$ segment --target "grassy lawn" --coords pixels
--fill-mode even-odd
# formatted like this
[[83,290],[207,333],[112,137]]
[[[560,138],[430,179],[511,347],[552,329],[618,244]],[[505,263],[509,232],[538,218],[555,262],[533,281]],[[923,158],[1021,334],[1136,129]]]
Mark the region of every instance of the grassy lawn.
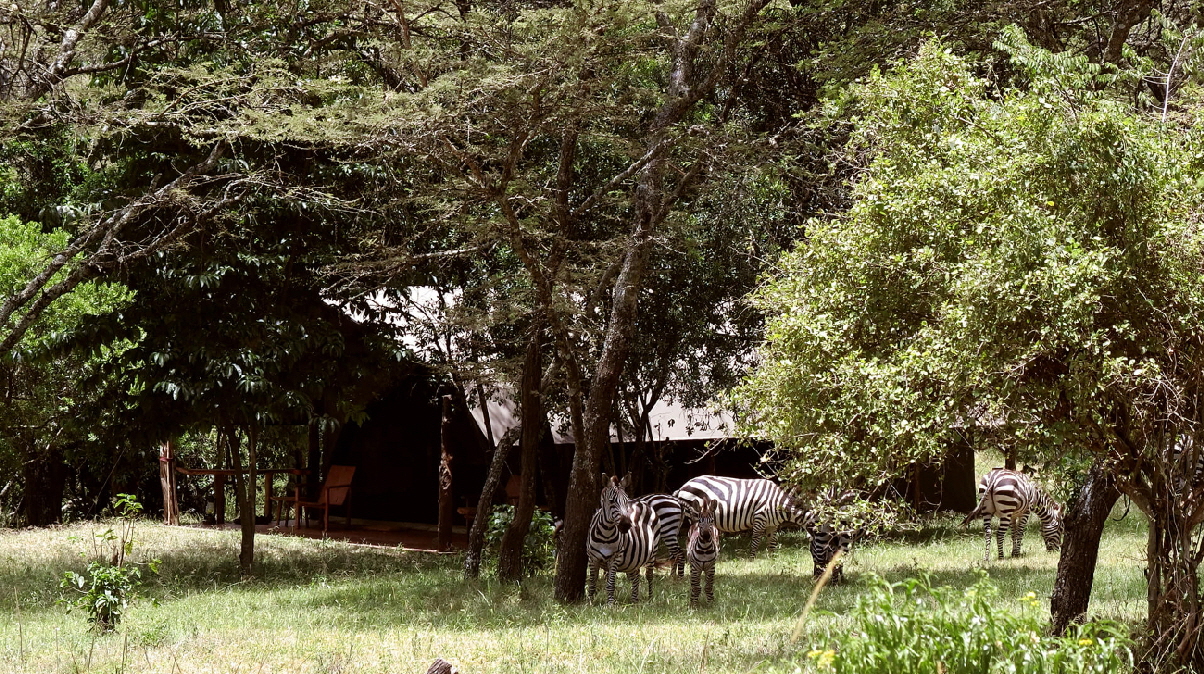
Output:
[[[823,589],[797,643],[789,640],[813,586],[804,533],[783,535],[783,547],[774,557],[747,560],[748,538],[727,537],[716,583],[717,604],[693,611],[687,607],[688,580],[658,575],[653,600],[633,605],[559,605],[551,599],[551,577],[537,576],[520,589],[488,580],[467,584],[459,576],[459,558],[266,535],[257,539],[257,578],[243,583],[237,576],[237,533],[139,523],[135,558],[157,557],[164,563],[146,590],[159,604],[143,601],[131,608],[118,633],[99,637],[89,630],[81,612],[67,613],[56,602],[62,572],[84,568],[79,553],[89,548],[94,525],[0,533],[0,671],[50,673],[55,672],[233,672],[394,673],[423,672],[436,656],[455,661],[466,674],[529,672],[718,672],[787,671],[831,629],[838,632],[850,623],[845,616],[874,573],[894,582],[928,572],[936,584],[969,588],[985,573],[1000,589],[1000,610],[1047,612],[1057,555],[1045,551],[1035,526],[1030,526],[1023,557],[984,564],[981,525],[957,527],[958,516],[940,516],[919,530],[862,545],[846,563],[847,583]],[[1094,587],[1093,614],[1138,623],[1144,613],[1144,526],[1137,511],[1108,525]],[[1020,599],[1032,590],[1043,601],[1036,609]],[[621,576],[618,593],[625,598],[629,587]]]

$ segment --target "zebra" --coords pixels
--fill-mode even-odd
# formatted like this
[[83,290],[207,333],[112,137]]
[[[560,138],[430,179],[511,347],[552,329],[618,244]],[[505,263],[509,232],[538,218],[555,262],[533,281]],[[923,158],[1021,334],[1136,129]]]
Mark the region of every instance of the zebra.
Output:
[[984,561],[990,561],[991,543],[991,521],[993,516],[998,516],[1000,521],[997,530],[998,559],[1003,559],[1006,530],[1011,525],[1013,542],[1012,557],[1020,556],[1021,544],[1026,525],[1030,514],[1036,514],[1041,520],[1041,533],[1048,551],[1059,550],[1062,541],[1063,527],[1061,507],[1043,491],[1025,474],[1002,468],[994,468],[983,477],[978,488],[980,500],[977,506],[962,522],[963,526],[977,517],[983,517],[986,542]]
[[639,600],[640,569],[647,567],[648,593],[652,595],[653,564],[659,539],[659,524],[655,510],[647,504],[630,500],[625,492],[630,480],[625,477],[621,482],[616,475],[608,478],[604,475],[604,486],[600,497],[601,506],[592,517],[587,542],[587,555],[589,559],[590,575],[587,587],[587,598],[592,600],[596,588],[598,573],[605,563],[608,606],[615,603],[615,578],[618,572],[627,573],[632,583],[631,602]]
[[690,566],[690,606],[697,606],[701,588],[701,577],[705,572],[707,601],[714,603],[714,580],[715,568],[720,550],[719,531],[715,524],[715,502],[704,496],[700,510],[693,514],[688,536],[686,553]]
[[[809,546],[813,561],[813,574],[815,578],[821,577],[832,559],[839,553],[843,556],[851,548],[852,544],[864,534],[864,529],[837,528],[827,523],[820,525],[813,523],[808,523],[804,525],[811,539]],[[840,583],[843,578],[843,563],[838,560],[832,571],[831,583]]]
[[777,547],[776,537],[779,526],[785,523],[804,525],[813,519],[808,511],[798,507],[787,493],[769,479],[743,479],[708,475],[694,478],[685,483],[674,495],[697,510],[704,497],[715,502],[715,522],[720,532],[731,533],[752,530],[751,556],[755,558],[762,536],[768,535],[768,547],[771,551]]
[[632,500],[647,504],[655,511],[659,522],[659,538],[666,546],[675,571],[679,575],[684,575],[685,553],[681,548],[679,542],[680,532],[684,517],[682,501],[672,495],[655,493],[638,497]]

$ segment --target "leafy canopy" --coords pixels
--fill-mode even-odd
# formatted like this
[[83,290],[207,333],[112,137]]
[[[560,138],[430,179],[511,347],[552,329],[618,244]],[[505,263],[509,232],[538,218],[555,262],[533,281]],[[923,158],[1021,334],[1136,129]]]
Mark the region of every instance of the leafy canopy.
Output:
[[1168,409],[1184,416],[1204,358],[1197,337],[1204,326],[1204,292],[1198,212],[1204,181],[1198,178],[1204,154],[1197,120],[1136,113],[1112,90],[1125,74],[1108,77],[1084,58],[1052,54],[1028,45],[1018,29],[1010,29],[998,43],[1029,81],[997,91],[965,60],[935,40],[889,73],[872,75],[834,106],[852,113],[857,127],[850,150],[867,158],[847,215],[809,223],[809,239],[781,259],[779,269],[751,299],[768,316],[760,366],[732,396],[745,411],[746,429],[792,451],[791,477],[801,483],[824,487],[840,480],[871,486],[891,477],[909,463],[938,456],[967,428],[990,426],[1025,452],[1122,447],[1137,452],[1144,442],[1167,434]]

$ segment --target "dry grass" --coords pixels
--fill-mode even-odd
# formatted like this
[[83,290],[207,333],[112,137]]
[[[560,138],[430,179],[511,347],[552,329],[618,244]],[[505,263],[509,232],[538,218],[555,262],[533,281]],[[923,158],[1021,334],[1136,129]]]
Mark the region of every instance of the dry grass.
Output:
[[[256,579],[241,582],[236,571],[237,533],[140,523],[135,557],[163,559],[162,572],[146,590],[159,604],[143,601],[133,608],[118,633],[100,637],[89,631],[81,613],[66,614],[56,602],[62,572],[84,567],[79,553],[89,549],[90,534],[103,525],[0,532],[0,672],[96,672],[130,674],[214,672],[387,673],[422,672],[436,656],[452,660],[467,674],[530,672],[739,672],[780,669],[807,650],[809,635],[828,626],[839,627],[871,572],[895,581],[927,571],[936,583],[968,588],[985,572],[1000,588],[1005,610],[1020,609],[1018,599],[1031,590],[1047,598],[1057,557],[1044,551],[1035,529],[1026,541],[1027,557],[983,565],[981,528],[960,529],[946,516],[918,530],[863,547],[847,562],[848,581],[842,587],[824,588],[797,644],[789,639],[812,586],[811,563],[801,532],[784,535],[784,549],[770,559],[746,560],[747,539],[726,538],[714,608],[687,609],[688,580],[658,577],[653,601],[614,607],[558,604],[551,599],[551,577],[536,577],[520,589],[487,580],[468,584],[459,577],[459,558],[282,537],[259,536]],[[1143,615],[1142,528],[1135,513],[1109,526],[1096,582],[1094,607],[1103,616],[1135,621]]]

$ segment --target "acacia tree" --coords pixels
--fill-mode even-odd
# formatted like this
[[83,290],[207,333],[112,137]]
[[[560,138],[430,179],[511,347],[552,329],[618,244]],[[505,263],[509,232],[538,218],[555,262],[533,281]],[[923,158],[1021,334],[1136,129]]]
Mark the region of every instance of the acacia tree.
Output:
[[[1154,660],[1169,656],[1198,665],[1204,658],[1199,639],[1198,566],[1203,552],[1198,525],[1204,521],[1204,485],[1192,471],[1204,433],[1201,399],[1204,388],[1204,287],[1197,273],[1204,258],[1204,239],[1197,225],[1204,191],[1197,179],[1203,147],[1192,106],[1134,112],[1130,95],[1139,73],[1109,74],[1086,58],[1033,49],[1014,28],[999,42],[1024,80],[1014,88],[995,90],[941,43],[928,43],[915,59],[870,79],[847,100],[857,126],[852,147],[865,168],[854,185],[852,209],[843,217],[810,223],[809,240],[781,260],[781,270],[753,299],[769,316],[761,365],[735,394],[749,414],[749,430],[794,451],[786,473],[798,483],[873,486],[912,462],[940,456],[962,427],[999,423],[1022,448],[1049,457],[1093,457],[1149,519],[1149,632]],[[1193,100],[1194,83],[1177,79],[1181,101]]]
[[[543,325],[555,352],[547,368],[558,371],[576,444],[556,586],[559,599],[578,599],[584,586],[586,529],[597,491],[595,481],[614,411],[614,398],[631,339],[644,274],[658,235],[706,175],[732,108],[716,104],[717,87],[731,75],[748,31],[766,2],[759,0],[720,8],[719,3],[631,3],[496,11],[474,7],[452,14],[427,13],[409,23],[408,39],[390,63],[400,91],[375,108],[382,146],[394,147],[396,174],[410,196],[401,210],[446,233],[413,237],[431,242],[430,252],[407,250],[405,254],[418,265],[443,252],[495,250],[512,261],[523,282],[513,284],[525,324]],[[533,505],[534,485],[525,483],[514,523],[521,528]],[[523,332],[527,339],[541,339],[541,329]]]

